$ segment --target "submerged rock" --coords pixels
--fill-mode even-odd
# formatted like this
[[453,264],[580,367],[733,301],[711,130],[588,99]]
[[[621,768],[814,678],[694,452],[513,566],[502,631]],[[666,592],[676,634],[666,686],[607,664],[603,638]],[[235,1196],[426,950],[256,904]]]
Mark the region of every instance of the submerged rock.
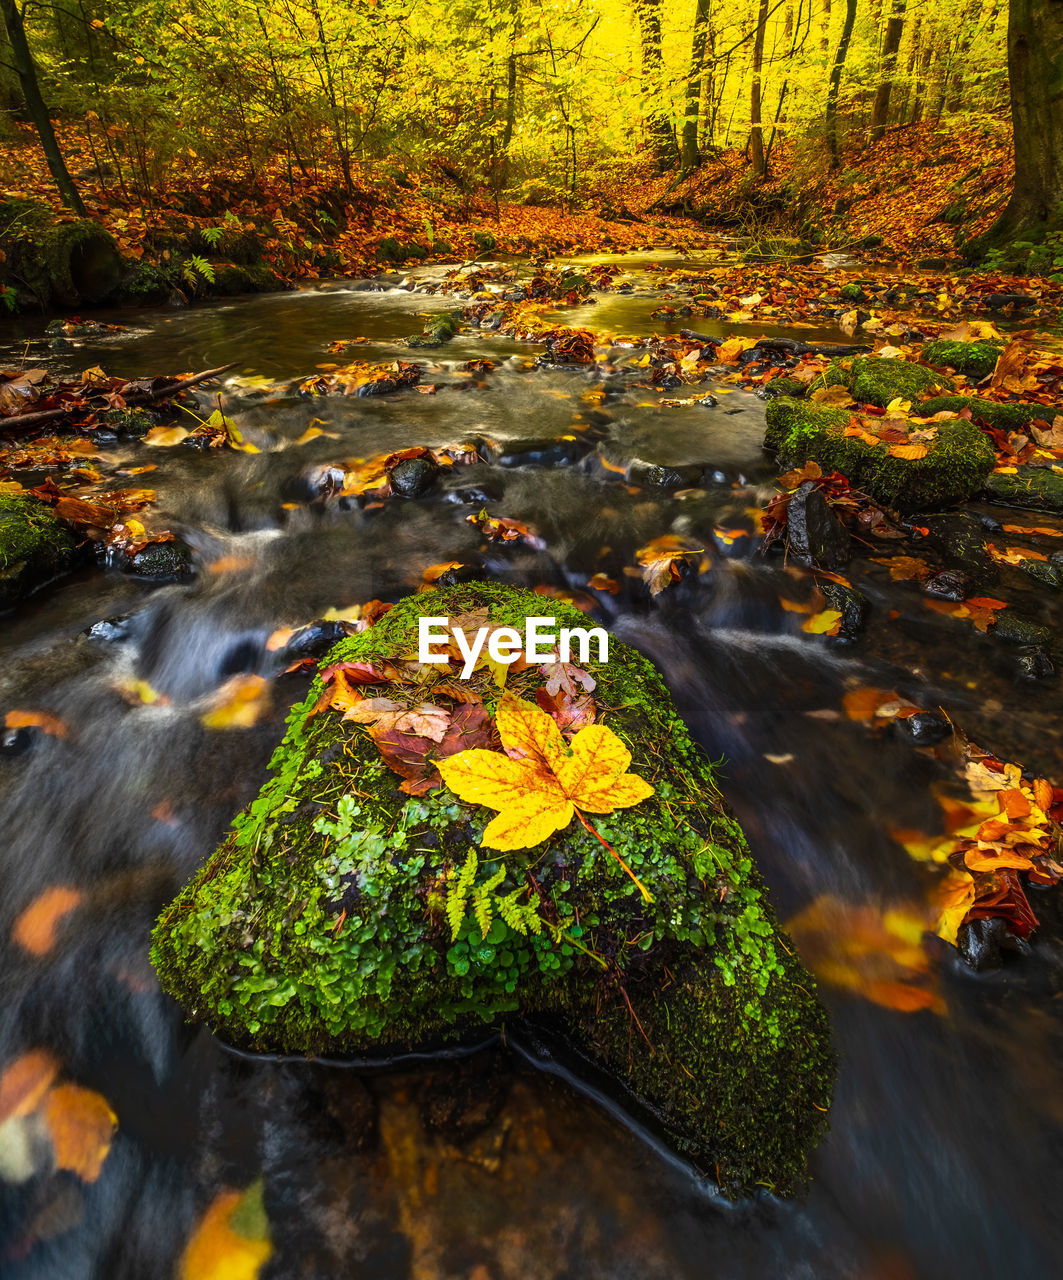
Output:
[[826,473],[836,470],[846,476],[850,483],[880,503],[901,510],[926,510],[961,502],[981,490],[996,460],[989,441],[971,421],[960,418],[936,423],[937,433],[923,459],[908,459],[892,456],[886,443],[872,445],[855,436],[844,435],[850,420],[849,410],[781,396],[767,405],[765,447],[777,450],[780,462],[788,468],[815,459]]
[[57,518],[46,504],[28,495],[0,493],[0,609],[8,608],[45,582],[69,570],[77,560],[77,540],[70,528]]
[[994,472],[988,476],[985,485],[985,496],[995,502],[1028,509],[1050,512],[1063,512],[1063,476],[1051,469],[1020,466],[1012,473]]
[[[380,1053],[456,1042],[527,1016],[554,1029],[594,1074],[606,1073],[621,1098],[731,1192],[766,1184],[783,1193],[802,1183],[807,1153],[824,1127],[834,1071],[826,1016],[814,995],[814,984],[778,927],[740,829],[720,798],[711,764],[691,741],[655,668],[638,653],[611,639],[608,663],[586,662],[605,721],[631,752],[631,770],[652,783],[655,794],[593,824],[648,888],[652,903],[578,818],[534,848],[499,854],[478,845],[491,812],[440,788],[416,797],[404,793],[367,732],[330,710],[315,714],[321,683],[293,712],[266,785],[204,867],[161,916],[154,934],[153,960],[165,989],[227,1040],[253,1051]],[[542,595],[477,582],[410,598],[330,654],[331,661],[380,663],[416,653],[418,618],[489,609],[491,624],[523,628],[526,617],[547,613]],[[534,666],[508,676],[507,693],[531,701],[545,679]],[[584,627],[588,620],[565,604],[549,602],[558,626]],[[476,687],[493,713],[500,692],[484,671]],[[373,685],[372,695],[406,697],[403,684]],[[524,921],[499,902],[506,895],[525,909]],[[455,884],[463,884],[472,852],[473,880],[454,900]]]

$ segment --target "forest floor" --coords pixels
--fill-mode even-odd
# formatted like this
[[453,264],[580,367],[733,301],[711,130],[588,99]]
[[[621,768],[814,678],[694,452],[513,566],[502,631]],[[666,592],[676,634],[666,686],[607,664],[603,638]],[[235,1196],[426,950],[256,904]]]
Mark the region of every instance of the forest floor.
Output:
[[[224,263],[263,261],[280,281],[374,274],[382,264],[472,258],[489,253],[546,254],[619,252],[666,247],[684,251],[716,244],[718,228],[755,238],[803,231],[820,249],[864,247],[866,257],[905,266],[930,258],[938,269],[958,264],[957,230],[969,237],[985,229],[998,211],[1011,176],[1010,132],[1002,120],[986,119],[963,128],[929,122],[891,130],[881,142],[845,154],[838,173],[825,172],[823,146],[780,144],[768,182],[754,186],[740,151],[722,152],[681,183],[634,159],[601,168],[592,191],[578,206],[494,203],[439,174],[414,174],[399,163],[355,166],[350,194],[336,166],[325,164],[291,176],[279,160],[255,173],[222,172],[204,158],[186,154],[161,177],[135,184],[132,173],[100,153],[101,142],[73,123],[59,126],[61,143],[89,214],[112,233],[123,256],[178,273],[189,254]],[[0,168],[8,174],[6,196],[43,202],[63,213],[31,128],[19,125],[17,137],[0,150]]]

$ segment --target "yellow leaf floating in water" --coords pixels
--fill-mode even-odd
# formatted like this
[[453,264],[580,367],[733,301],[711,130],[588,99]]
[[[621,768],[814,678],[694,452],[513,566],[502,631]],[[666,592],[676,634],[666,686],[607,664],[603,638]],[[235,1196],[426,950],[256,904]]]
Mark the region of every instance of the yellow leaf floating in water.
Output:
[[206,728],[217,729],[246,728],[255,725],[270,709],[269,685],[264,677],[253,675],[238,675],[228,681],[216,691],[213,708],[201,717],[201,722]]
[[262,1183],[259,1179],[243,1192],[232,1190],[221,1191],[208,1208],[183,1253],[180,1266],[180,1280],[255,1280],[272,1253],[268,1222],[263,1205]]

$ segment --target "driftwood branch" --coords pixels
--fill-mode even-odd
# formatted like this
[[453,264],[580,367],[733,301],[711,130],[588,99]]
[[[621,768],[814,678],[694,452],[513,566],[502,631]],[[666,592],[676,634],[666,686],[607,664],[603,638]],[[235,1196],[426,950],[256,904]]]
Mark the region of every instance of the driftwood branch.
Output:
[[[185,379],[175,381],[166,386],[150,392],[132,393],[126,399],[127,405],[134,407],[148,404],[171,397],[183,391],[217,377],[235,367],[234,362],[195,375]],[[5,432],[89,411],[88,405],[62,407],[29,413],[0,417],[0,432]]]

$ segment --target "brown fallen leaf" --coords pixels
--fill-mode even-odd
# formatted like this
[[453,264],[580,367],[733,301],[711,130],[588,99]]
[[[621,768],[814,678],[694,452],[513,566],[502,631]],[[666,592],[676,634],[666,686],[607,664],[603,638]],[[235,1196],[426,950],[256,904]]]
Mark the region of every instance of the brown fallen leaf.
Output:
[[51,1086],[60,1069],[58,1061],[46,1050],[35,1049],[26,1052],[9,1064],[0,1075],[0,1126],[10,1117],[28,1115],[34,1111]]

